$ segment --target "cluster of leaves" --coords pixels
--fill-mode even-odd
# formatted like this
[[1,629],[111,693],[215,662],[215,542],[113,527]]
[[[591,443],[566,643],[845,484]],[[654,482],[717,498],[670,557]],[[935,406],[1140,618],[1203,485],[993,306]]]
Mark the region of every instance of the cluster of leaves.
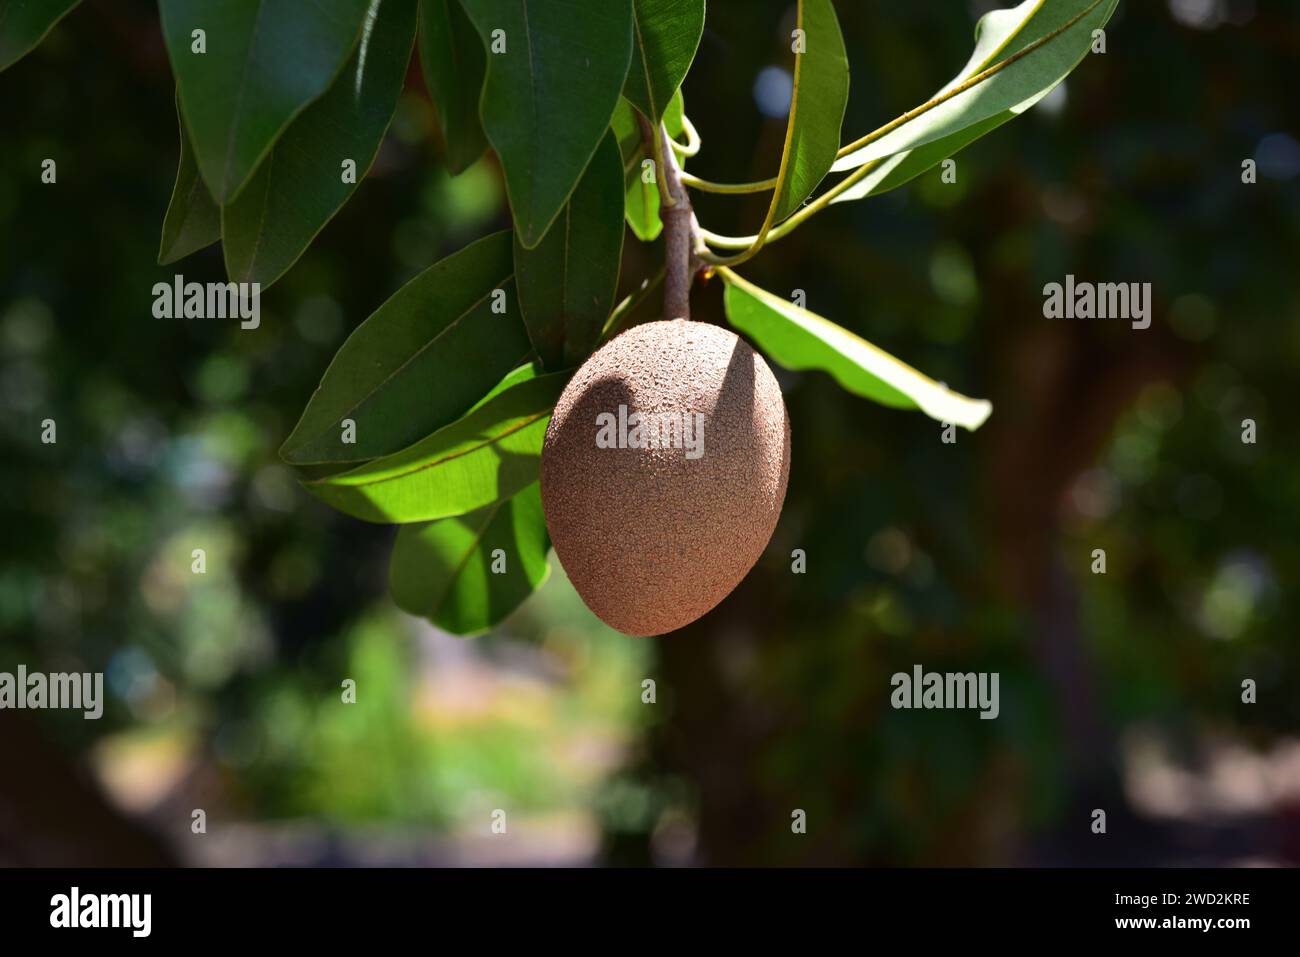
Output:
[[[321,0],[311,5],[242,0],[159,0],[164,37],[176,80],[181,159],[158,258],[168,264],[220,240],[229,278],[268,287],[285,273],[344,204],[373,161],[393,115],[414,49],[439,110],[449,169],[461,172],[491,148],[501,163],[514,229],[485,237],[415,276],[357,328],[334,358],[281,452],[316,496],[358,519],[403,525],[392,558],[391,588],[399,605],[459,634],[484,631],[510,612],[545,579],[547,539],[536,478],[548,414],[573,369],[617,329],[654,283],[615,306],[626,224],[640,242],[660,234],[667,175],[702,146],[680,96],[704,28],[706,0]],[[824,370],[854,394],[974,429],[988,417],[992,406],[957,394],[839,326],[740,277],[732,269],[831,204],[874,195],[904,184],[1041,99],[1083,59],[1119,0],[1029,0],[982,18],[968,65],[933,98],[854,142],[840,144],[850,79],[845,45],[831,0],[798,0],[791,43],[793,86],[784,145],[772,179],[751,184],[715,184],[683,175],[687,187],[726,193],[771,192],[766,216],[753,237],[727,237],[699,228],[694,256],[724,277],[728,320],[772,359],[787,368]],[[76,1],[39,4],[8,0],[0,70],[33,46]],[[812,200],[833,171],[848,175]]]

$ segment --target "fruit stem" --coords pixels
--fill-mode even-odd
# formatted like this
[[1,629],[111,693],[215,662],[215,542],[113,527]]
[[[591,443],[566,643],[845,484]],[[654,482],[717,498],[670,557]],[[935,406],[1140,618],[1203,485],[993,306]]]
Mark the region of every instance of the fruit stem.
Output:
[[652,147],[661,171],[661,186],[672,203],[661,204],[660,215],[664,225],[665,251],[664,304],[663,319],[690,318],[690,291],[696,274],[701,264],[696,254],[698,244],[698,225],[687,190],[681,181],[681,170],[667,130],[661,122],[656,130],[642,117],[638,116],[647,147]]

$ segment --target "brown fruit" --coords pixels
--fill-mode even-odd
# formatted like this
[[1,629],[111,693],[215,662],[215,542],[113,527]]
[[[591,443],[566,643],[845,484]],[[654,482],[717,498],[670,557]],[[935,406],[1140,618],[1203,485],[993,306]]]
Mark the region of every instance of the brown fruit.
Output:
[[655,635],[675,630],[702,616],[729,594],[753,566],[770,540],[783,504],[790,462],[790,426],[779,386],[763,358],[735,334],[716,326],[682,320],[650,322],[622,333],[591,356],[568,383],[550,420],[542,455],[541,490],[547,526],[561,564],[584,601],[604,622],[629,635]]

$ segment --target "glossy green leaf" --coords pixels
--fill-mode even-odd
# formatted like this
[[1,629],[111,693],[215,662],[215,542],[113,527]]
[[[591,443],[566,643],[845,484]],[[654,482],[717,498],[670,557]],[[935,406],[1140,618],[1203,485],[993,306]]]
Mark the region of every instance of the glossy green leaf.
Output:
[[199,173],[177,102],[177,113],[180,147],[180,155],[173,193],[164,220],[158,258],[159,265],[169,264],[210,245],[220,239],[220,213]]
[[[373,17],[377,0],[314,0],[313,4],[277,0],[159,0],[163,34],[180,93],[182,110],[204,181],[219,205],[231,202],[293,118],[330,87]],[[195,30],[202,30],[206,53],[195,52]]]
[[[947,96],[931,108],[918,108],[894,128],[837,161],[834,170],[845,170],[949,137],[1002,115],[1006,120],[1040,100],[1075,68],[1091,48],[1093,31],[1106,25],[1119,0],[1026,0],[1014,8],[992,11],[981,19],[976,30],[976,48],[965,68],[929,102]],[[954,138],[946,149],[950,152],[977,137],[973,135],[964,140]],[[1000,124],[990,123],[983,132]]]
[[227,272],[233,281],[260,282],[263,292],[294,264],[325,225],[347,201],[372,164],[396,108],[415,38],[417,0],[383,0],[361,43],[327,92],[293,120],[237,198],[222,209],[222,236]]
[[856,183],[832,199],[831,204],[850,201],[886,192],[901,186],[947,159],[965,146],[1013,118],[1022,110],[1008,110],[945,137],[887,158]]
[[505,389],[464,416],[396,454],[375,460],[355,469],[304,485],[329,505],[363,520],[382,523],[402,523],[432,520],[464,514],[510,497],[538,479],[541,450],[550,413],[570,374],[558,373],[529,379]]
[[797,210],[830,171],[840,144],[840,133],[849,91],[849,70],[844,42],[831,0],[798,0],[796,28],[803,32],[791,42],[796,48],[793,90],[785,146],[766,225],[782,221]]
[[613,302],[620,270],[624,232],[624,182],[622,160],[615,136],[611,131],[602,143],[552,229],[534,249],[527,249],[515,238],[516,278],[523,317],[533,345],[547,368],[557,369],[579,365],[594,349]]
[[461,172],[474,163],[488,147],[479,114],[479,102],[486,71],[486,54],[475,28],[465,13],[460,0],[420,0],[420,58],[427,87],[437,107],[444,141],[447,168],[454,174]]
[[466,414],[474,411],[501,393],[520,383],[536,378],[544,374],[544,370],[539,362],[533,361],[515,368],[509,372],[488,392],[469,409]]
[[[611,122],[611,127],[618,141],[624,164],[625,186],[625,219],[637,238],[644,242],[650,242],[658,238],[663,229],[659,213],[660,205],[659,187],[655,181],[646,182],[643,177],[643,162],[649,158],[642,139],[635,108],[625,99],[620,99]],[[684,106],[680,88],[673,96],[663,117],[663,121],[671,137],[680,139],[683,134]],[[685,168],[685,159],[678,157],[679,166]]]
[[[281,449],[282,458],[294,465],[360,461],[397,452],[462,415],[508,372],[524,362],[532,350],[516,301],[510,233],[502,231],[485,238],[430,267],[406,284],[354,331],[335,356],[292,434]],[[355,444],[344,444],[342,424],[346,418],[355,421]],[[493,312],[494,301],[504,304],[504,314]]]
[[442,629],[458,635],[480,634],[501,622],[546,581],[551,571],[547,557],[550,544],[542,507],[539,483],[533,483],[511,498],[461,516],[431,522],[404,525],[399,530],[390,561],[390,591],[397,605],[409,613],[423,617]]
[[652,242],[661,234],[663,226],[660,214],[660,199],[657,184],[645,182],[642,178],[639,159],[631,175],[627,176],[624,198],[625,220],[637,238],[644,242]]
[[689,70],[699,44],[705,20],[705,0],[633,0],[634,30],[633,55],[622,94],[655,124],[661,120],[670,102]]
[[525,247],[536,246],[557,217],[605,134],[625,79],[632,52],[632,0],[464,0],[465,8],[487,46],[487,76],[480,104],[485,133],[501,159],[515,227]]
[[971,399],[954,392],[845,329],[756,286],[727,269],[722,271],[726,284],[724,303],[729,322],[753,340],[763,352],[782,366],[795,370],[815,369],[827,372],[848,391],[891,407],[920,409],[932,418],[974,430],[985,421],[993,408],[988,401]]
[[0,4],[0,70],[4,70],[37,46],[59,20],[73,9],[80,0],[3,0]]

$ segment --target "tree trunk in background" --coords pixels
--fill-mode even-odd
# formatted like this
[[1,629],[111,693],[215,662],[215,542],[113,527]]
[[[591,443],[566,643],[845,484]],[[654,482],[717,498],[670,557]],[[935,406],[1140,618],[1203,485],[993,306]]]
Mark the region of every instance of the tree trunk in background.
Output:
[[176,858],[163,841],[112,807],[96,784],[43,735],[36,721],[11,710],[0,711],[0,768],[4,769],[0,792],[0,866],[128,867],[176,865]]

